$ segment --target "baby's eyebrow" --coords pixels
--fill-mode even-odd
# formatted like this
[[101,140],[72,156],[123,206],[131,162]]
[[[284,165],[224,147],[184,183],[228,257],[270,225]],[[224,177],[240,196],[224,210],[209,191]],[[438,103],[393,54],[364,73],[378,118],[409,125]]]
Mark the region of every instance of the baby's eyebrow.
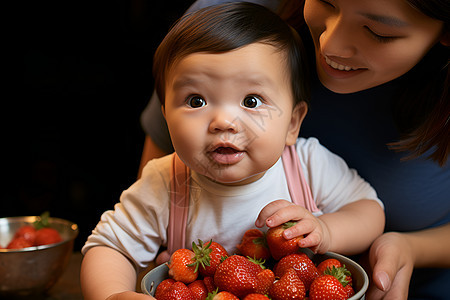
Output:
[[179,78],[177,78],[174,82],[173,87],[176,91],[176,89],[180,89],[186,87],[191,86],[199,82],[199,81],[192,77],[183,76]]
[[365,13],[361,13],[361,15],[371,20],[391,26],[400,27],[404,27],[408,25],[408,23],[398,18],[390,16],[379,15],[375,14]]

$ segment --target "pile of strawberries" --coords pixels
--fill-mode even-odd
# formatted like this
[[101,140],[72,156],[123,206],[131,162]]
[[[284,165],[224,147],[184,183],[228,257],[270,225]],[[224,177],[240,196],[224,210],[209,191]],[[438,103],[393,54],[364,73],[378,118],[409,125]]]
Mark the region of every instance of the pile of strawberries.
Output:
[[351,274],[340,261],[333,259],[326,259],[316,266],[310,258],[299,250],[298,242],[301,237],[288,240],[283,237],[283,231],[293,223],[289,222],[283,225],[270,229],[265,233],[257,229],[252,229],[245,232],[241,244],[237,245],[239,253],[230,256],[220,244],[213,241],[204,243],[200,239],[198,244],[192,243],[192,249],[180,249],[174,252],[167,264],[169,268],[169,278],[164,280],[156,287],[155,298],[159,300],[173,300],[177,299],[192,300],[221,300],[226,299],[261,300],[308,299],[314,300],[321,299],[347,299],[354,295]]
[[19,228],[15,233],[12,239],[5,248],[8,249],[20,249],[24,248],[57,243],[63,240],[62,239],[58,231],[53,228],[49,227],[49,216],[48,212],[44,212],[40,217],[33,225],[24,225]]

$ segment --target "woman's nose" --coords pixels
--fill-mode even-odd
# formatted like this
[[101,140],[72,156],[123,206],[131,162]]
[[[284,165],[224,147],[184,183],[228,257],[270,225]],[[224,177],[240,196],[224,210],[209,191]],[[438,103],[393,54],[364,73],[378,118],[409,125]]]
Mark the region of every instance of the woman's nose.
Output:
[[346,23],[342,16],[335,16],[326,20],[326,27],[320,36],[320,43],[321,51],[322,55],[331,57],[333,56],[343,58],[349,58],[356,54],[356,48],[354,42],[356,41],[354,32],[349,24]]

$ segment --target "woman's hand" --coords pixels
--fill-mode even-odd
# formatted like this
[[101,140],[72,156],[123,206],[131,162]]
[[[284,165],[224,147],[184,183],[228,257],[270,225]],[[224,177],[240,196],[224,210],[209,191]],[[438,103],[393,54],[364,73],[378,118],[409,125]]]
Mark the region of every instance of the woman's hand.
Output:
[[372,274],[373,283],[366,294],[366,298],[370,300],[375,299],[407,299],[409,284],[414,266],[414,252],[405,234],[390,232],[384,234],[375,240],[370,249],[369,258],[370,266],[372,270]]
[[105,300],[148,300],[155,299],[155,298],[151,296],[138,293],[130,291],[125,291],[127,292],[123,292],[112,295]]
[[315,252],[324,253],[328,250],[330,237],[328,229],[324,222],[314,216],[306,209],[300,206],[285,200],[276,200],[266,205],[261,211],[255,223],[256,227],[262,227],[266,225],[270,228],[275,227],[289,221],[298,221],[297,224],[284,231],[283,236],[287,239],[298,237],[303,235],[305,237],[299,241],[299,246],[303,248],[309,248]]

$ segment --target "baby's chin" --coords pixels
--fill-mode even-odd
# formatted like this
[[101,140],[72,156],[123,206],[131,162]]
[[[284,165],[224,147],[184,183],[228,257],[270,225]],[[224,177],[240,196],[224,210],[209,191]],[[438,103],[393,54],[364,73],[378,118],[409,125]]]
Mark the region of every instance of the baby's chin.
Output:
[[260,179],[265,173],[266,172],[262,172],[260,173],[238,178],[234,176],[228,176],[212,177],[211,174],[201,174],[203,175],[210,180],[216,183],[222,184],[223,185],[234,186],[238,186],[252,183]]

